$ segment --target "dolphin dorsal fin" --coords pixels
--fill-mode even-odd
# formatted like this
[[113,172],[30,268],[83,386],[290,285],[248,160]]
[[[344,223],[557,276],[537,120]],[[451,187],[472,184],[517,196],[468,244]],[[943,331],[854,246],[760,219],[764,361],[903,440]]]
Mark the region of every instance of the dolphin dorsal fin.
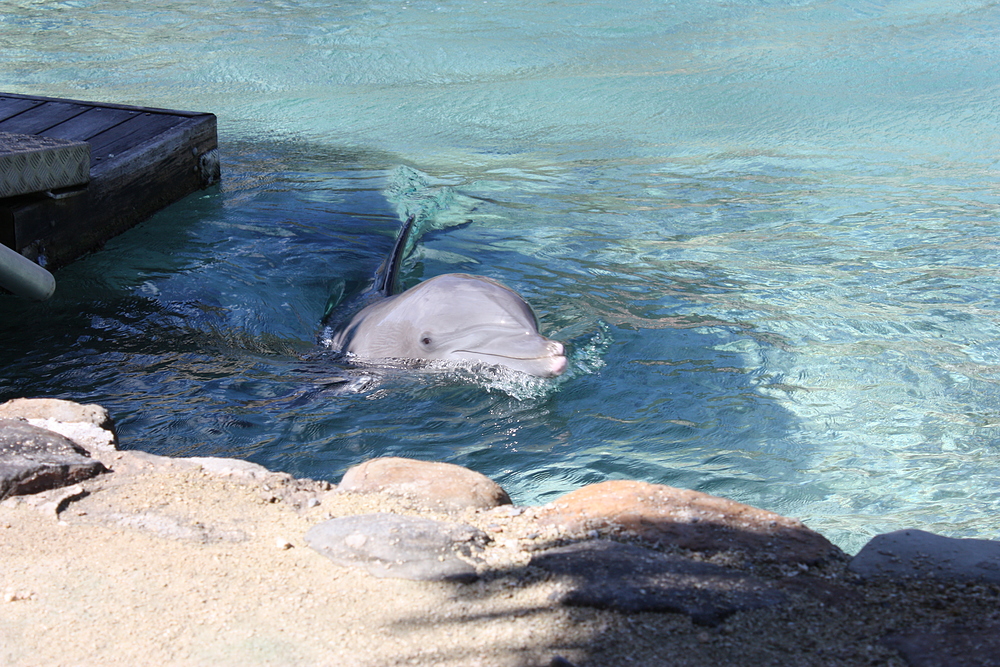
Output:
[[397,292],[397,284],[402,263],[405,257],[409,239],[415,226],[416,215],[412,214],[405,221],[397,237],[390,256],[383,266],[384,270],[375,279],[374,289],[386,296],[391,296]]

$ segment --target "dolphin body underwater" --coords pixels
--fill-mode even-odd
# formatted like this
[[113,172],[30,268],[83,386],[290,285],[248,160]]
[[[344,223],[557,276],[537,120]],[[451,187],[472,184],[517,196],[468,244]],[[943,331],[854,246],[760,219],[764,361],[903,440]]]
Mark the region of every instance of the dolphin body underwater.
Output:
[[564,345],[539,334],[537,319],[530,306],[514,291],[492,279],[461,273],[439,275],[400,293],[396,293],[396,282],[416,216],[409,216],[398,235],[391,255],[378,273],[371,289],[363,298],[369,303],[346,322],[328,331],[325,342],[330,347],[359,361],[394,361],[441,362],[457,364],[485,364],[504,367],[542,378],[556,377],[567,369]]

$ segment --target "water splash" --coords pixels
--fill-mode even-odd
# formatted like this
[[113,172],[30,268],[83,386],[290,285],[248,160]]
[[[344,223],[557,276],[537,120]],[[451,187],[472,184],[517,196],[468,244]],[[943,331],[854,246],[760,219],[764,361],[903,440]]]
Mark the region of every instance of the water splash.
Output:
[[554,378],[539,378],[504,367],[485,364],[447,364],[441,363],[428,365],[428,369],[441,372],[445,381],[463,383],[479,387],[491,393],[499,393],[521,401],[534,401],[554,395],[566,384],[581,376],[597,373],[604,365],[603,356],[612,343],[607,324],[598,321],[598,330],[566,343],[569,350],[567,369],[563,374]]

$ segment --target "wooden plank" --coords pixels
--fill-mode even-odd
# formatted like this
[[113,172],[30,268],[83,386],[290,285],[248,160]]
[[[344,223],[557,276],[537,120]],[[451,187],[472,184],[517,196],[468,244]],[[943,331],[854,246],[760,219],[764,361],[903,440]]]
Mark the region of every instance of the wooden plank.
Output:
[[153,137],[157,137],[167,130],[186,121],[185,117],[162,114],[139,114],[111,128],[92,137],[88,141],[91,146],[91,164],[94,165],[101,160],[112,158],[137,146]]
[[[32,108],[5,120],[0,123],[0,131],[19,134],[42,134],[54,127],[71,119],[87,111],[88,107],[80,105],[57,102],[48,102]],[[57,137],[61,138],[76,138],[74,137]]]
[[44,103],[36,100],[28,100],[3,96],[0,99],[0,121],[4,120]]
[[0,97],[8,99],[17,99],[36,102],[40,101],[45,102],[60,102],[78,104],[97,108],[126,110],[157,114],[158,113],[192,118],[207,115],[205,112],[192,112],[180,110],[175,110],[152,107],[142,107],[110,103],[74,100],[67,99],[25,95],[10,93],[0,93]]
[[0,243],[12,249],[16,248],[15,226],[13,213],[10,209],[0,205]]
[[105,109],[97,107],[91,107],[80,114],[46,130],[45,135],[50,137],[88,141],[93,137],[138,115],[139,111],[116,109]]

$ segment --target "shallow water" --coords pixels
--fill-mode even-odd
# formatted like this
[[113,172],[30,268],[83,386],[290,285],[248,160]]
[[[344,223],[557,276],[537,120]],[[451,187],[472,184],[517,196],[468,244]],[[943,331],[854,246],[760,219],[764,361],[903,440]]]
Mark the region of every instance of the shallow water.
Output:
[[[190,197],[57,274],[58,296],[41,305],[0,297],[0,399],[32,394],[99,402],[113,411],[125,446],[166,454],[238,456],[299,475],[336,480],[352,463],[386,454],[456,462],[496,478],[520,503],[542,503],[585,483],[628,477],[693,488],[797,516],[853,552],[874,533],[917,526],[955,536],[997,537],[1000,530],[1000,282],[996,281],[1000,95],[999,6],[985,2],[630,2],[627,8],[580,2],[148,2],[7,0],[0,18],[0,91],[216,112],[220,120],[222,186]],[[426,207],[431,225],[404,271],[408,284],[451,270],[489,275],[515,288],[536,308],[545,334],[571,343],[572,369],[556,382],[529,382],[500,375],[368,372],[346,367],[316,343],[330,295],[360,291],[388,251],[406,205]],[[403,164],[417,171],[409,199],[392,196]]]

